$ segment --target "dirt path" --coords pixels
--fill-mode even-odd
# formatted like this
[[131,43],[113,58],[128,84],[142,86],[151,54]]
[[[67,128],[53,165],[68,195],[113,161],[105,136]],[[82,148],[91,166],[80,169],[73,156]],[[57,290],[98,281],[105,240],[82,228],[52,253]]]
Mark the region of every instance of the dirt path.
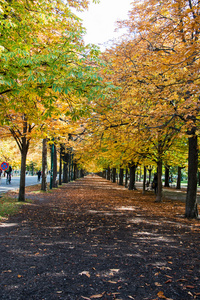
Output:
[[83,179],[73,182],[54,190],[50,193],[28,192],[27,198],[34,200],[34,204],[25,206],[19,215],[13,217],[0,227],[0,269],[0,299],[26,300],[81,299],[120,299],[124,300],[133,299],[143,300],[164,299],[182,300],[189,299],[200,299],[200,221],[186,221],[182,216],[184,212],[184,203],[167,200],[160,204],[154,202],[154,196],[150,193],[143,196],[140,191],[129,191],[101,178],[89,176]]

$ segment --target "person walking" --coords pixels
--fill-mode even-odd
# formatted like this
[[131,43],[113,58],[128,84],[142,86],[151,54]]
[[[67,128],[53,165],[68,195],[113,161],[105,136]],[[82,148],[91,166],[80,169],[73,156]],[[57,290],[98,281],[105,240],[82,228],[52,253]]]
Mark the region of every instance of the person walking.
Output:
[[8,184],[9,183],[10,184],[11,183],[11,179],[12,167],[9,165],[8,169],[6,170],[7,176],[6,183]]
[[37,173],[38,177],[38,182],[40,182],[41,175],[41,171],[40,169]]

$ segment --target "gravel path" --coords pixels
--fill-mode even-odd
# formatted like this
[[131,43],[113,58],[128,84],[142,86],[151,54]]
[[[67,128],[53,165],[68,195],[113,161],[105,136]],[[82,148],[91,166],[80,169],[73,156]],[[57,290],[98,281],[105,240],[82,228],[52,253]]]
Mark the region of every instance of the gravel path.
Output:
[[31,191],[27,192],[26,197],[33,200],[33,204],[24,206],[19,214],[0,224],[0,299],[24,300],[85,299],[101,299],[105,300],[118,299],[126,300],[131,299],[143,300],[168,299],[178,300],[193,299],[200,299],[200,223],[196,221],[188,221],[183,218],[184,204],[167,200],[160,204],[155,203],[153,194],[142,195],[140,191],[129,191],[124,188],[96,176],[92,177],[87,177],[65,185],[48,193],[36,192]]

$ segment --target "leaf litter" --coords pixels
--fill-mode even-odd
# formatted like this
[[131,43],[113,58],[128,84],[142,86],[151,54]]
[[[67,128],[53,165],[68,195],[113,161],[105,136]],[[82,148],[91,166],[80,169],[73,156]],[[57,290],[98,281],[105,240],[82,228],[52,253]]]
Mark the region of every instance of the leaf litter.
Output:
[[[100,299],[104,300],[123,299],[140,299],[171,299],[175,300],[186,299],[200,299],[199,236],[200,231],[199,220],[184,220],[184,203],[168,199],[156,204],[153,193],[148,193],[143,195],[141,191],[130,191],[97,176],[88,176],[82,179],[66,184],[46,194],[39,192],[39,187],[30,187],[26,189],[26,197],[33,200],[32,205],[22,207],[20,213],[7,220],[7,224],[16,224],[12,226],[0,227],[0,247],[1,255],[0,262],[1,268],[0,277],[0,299],[7,299],[58,299]],[[12,197],[12,191],[8,194]]]

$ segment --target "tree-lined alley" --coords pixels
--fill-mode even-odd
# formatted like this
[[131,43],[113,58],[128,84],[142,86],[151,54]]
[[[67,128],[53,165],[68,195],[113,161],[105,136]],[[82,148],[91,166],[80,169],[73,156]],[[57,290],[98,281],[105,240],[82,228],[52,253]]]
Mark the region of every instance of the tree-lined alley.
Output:
[[8,1],[0,0],[1,33],[0,94],[0,117],[2,138],[14,137],[21,152],[21,178],[19,200],[25,201],[25,179],[26,161],[30,143],[41,143],[42,139],[55,149],[60,149],[61,167],[63,162],[67,175],[63,172],[63,178],[72,177],[68,163],[80,169],[97,172],[112,171],[112,175],[121,170],[121,179],[125,170],[130,173],[129,189],[134,189],[135,171],[138,166],[156,170],[158,177],[158,189],[156,201],[162,202],[162,167],[168,168],[176,166],[180,170],[185,166],[188,170],[188,187],[185,212],[186,218],[198,218],[198,212],[196,199],[198,160],[199,103],[199,0],[158,1],[160,0],[134,1],[128,19],[118,24],[119,28],[125,28],[129,32],[102,54],[96,46],[85,46],[83,42],[84,29],[79,18],[72,12],[72,7],[86,8],[89,1],[63,1],[59,0],[49,1]]

